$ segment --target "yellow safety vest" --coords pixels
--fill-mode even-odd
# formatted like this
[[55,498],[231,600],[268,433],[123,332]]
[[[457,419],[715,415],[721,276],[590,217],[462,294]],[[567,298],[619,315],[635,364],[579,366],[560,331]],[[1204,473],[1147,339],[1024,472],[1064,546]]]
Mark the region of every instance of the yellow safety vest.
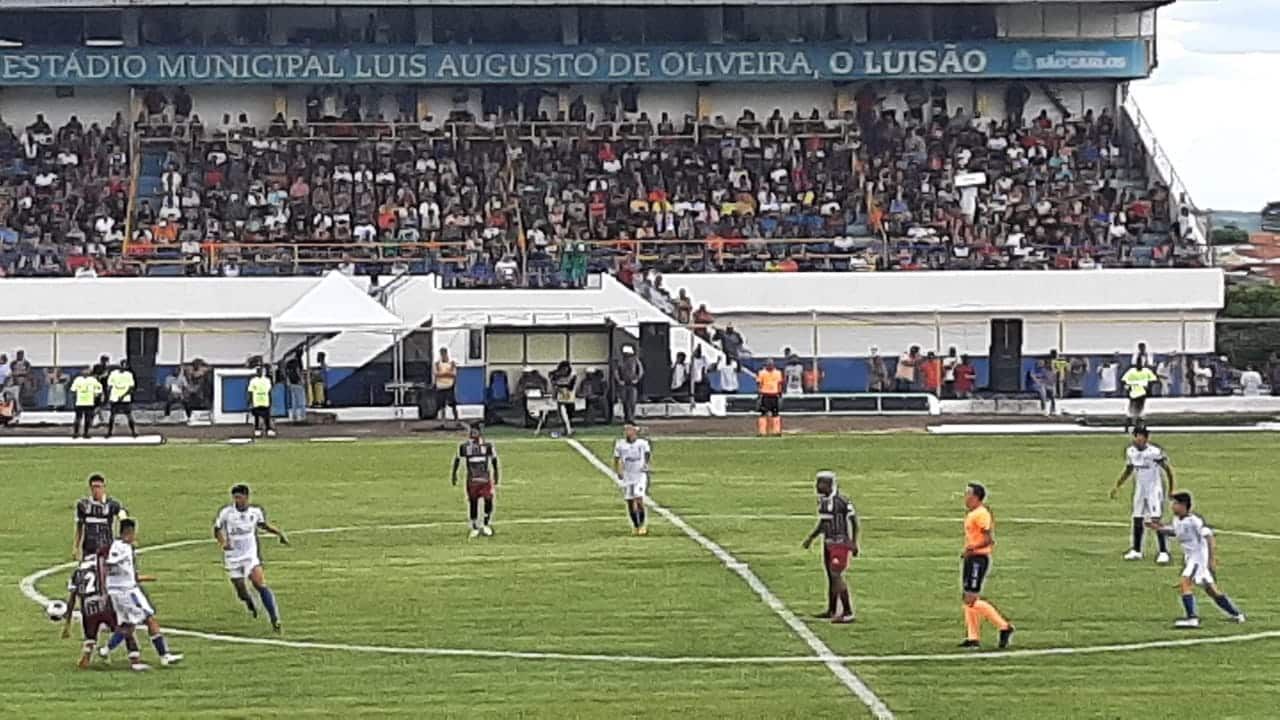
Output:
[[269,407],[271,403],[272,382],[265,377],[258,376],[253,378],[249,382],[248,387],[252,400],[253,407]]

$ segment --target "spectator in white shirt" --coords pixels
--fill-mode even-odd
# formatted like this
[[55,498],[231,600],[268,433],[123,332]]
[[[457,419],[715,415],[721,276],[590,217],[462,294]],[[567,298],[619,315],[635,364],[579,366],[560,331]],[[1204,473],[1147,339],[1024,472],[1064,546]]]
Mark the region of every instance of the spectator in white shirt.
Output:
[[1252,365],[1248,365],[1245,370],[1241,375],[1240,381],[1243,395],[1248,396],[1258,396],[1262,395],[1262,390],[1263,380],[1260,372]]

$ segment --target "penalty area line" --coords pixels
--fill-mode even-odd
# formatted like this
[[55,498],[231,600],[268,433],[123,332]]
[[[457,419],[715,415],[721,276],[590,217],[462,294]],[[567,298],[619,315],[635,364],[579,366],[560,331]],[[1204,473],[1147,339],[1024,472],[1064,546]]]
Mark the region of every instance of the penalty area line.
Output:
[[[775,595],[751,569],[718,544],[691,526],[678,515],[650,498],[646,498],[646,504],[662,517],[708,551],[728,569],[739,576],[784,623],[811,648],[815,655],[849,691],[855,695],[878,720],[893,720],[895,715],[878,695],[856,674],[842,663],[839,657]],[[600,472],[616,484],[620,484],[620,480],[610,467],[577,440],[567,439],[569,445]]]

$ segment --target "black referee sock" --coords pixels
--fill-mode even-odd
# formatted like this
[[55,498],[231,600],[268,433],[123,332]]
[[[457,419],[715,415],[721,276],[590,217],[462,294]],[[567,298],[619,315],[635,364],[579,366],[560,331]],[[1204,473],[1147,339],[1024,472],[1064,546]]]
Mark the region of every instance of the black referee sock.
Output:
[[646,521],[646,509],[642,504],[636,512],[638,520],[637,527],[641,527],[645,525]]
[[[1140,517],[1135,517],[1132,519],[1133,525],[1133,534],[1132,549],[1140,553],[1142,550],[1143,538],[1145,530],[1144,525],[1144,519]],[[1162,547],[1164,543],[1163,537],[1160,540]]]
[[1166,536],[1160,533],[1157,533],[1156,536],[1157,539],[1159,552],[1167,554],[1168,553],[1167,540]]

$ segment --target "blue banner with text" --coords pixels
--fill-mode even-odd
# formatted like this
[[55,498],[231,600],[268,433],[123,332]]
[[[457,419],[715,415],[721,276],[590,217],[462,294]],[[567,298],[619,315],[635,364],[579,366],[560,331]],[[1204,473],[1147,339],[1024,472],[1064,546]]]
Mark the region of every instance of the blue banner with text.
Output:
[[1137,40],[956,43],[882,43],[847,45],[741,45],[557,46],[357,46],[329,49],[274,47],[236,48],[60,48],[0,51],[0,85],[125,85],[251,83],[406,83],[415,84],[758,81],[979,78],[1138,78],[1149,74],[1146,42]]

